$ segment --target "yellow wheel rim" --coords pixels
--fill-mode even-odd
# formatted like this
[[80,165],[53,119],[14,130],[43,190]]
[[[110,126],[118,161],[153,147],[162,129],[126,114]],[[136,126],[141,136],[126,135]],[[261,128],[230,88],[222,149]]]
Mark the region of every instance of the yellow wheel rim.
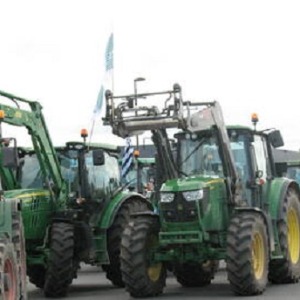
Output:
[[299,221],[298,216],[295,209],[291,207],[288,211],[287,217],[288,233],[288,244],[291,262],[295,265],[297,263],[299,259],[300,245],[300,240],[299,236],[300,234],[299,225]]
[[258,232],[256,232],[253,239],[252,244],[252,263],[254,275],[256,279],[258,279],[262,278],[264,272],[265,264],[265,250],[262,235]]
[[148,276],[151,281],[155,282],[159,280],[162,268],[162,263],[158,263],[158,264],[148,267]]
[[151,251],[154,251],[157,246],[158,242],[158,239],[156,235],[151,235],[148,240],[146,244],[146,248],[150,251],[150,257],[148,257],[148,261],[149,265],[148,264],[147,272],[149,279],[153,282],[155,282],[159,280],[162,270],[163,266],[162,263],[158,263],[152,262],[151,261],[153,258],[151,254]]

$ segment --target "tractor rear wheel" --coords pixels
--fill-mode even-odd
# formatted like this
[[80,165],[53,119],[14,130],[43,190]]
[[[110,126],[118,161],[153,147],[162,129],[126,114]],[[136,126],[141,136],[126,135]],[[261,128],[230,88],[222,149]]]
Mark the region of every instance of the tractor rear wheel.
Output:
[[48,268],[46,272],[46,278],[44,288],[44,293],[46,297],[62,297],[67,295],[67,291],[70,284],[71,284],[74,277],[73,255],[74,253],[74,225],[67,223],[60,222],[62,223],[54,223],[51,230],[50,253],[48,261]]
[[166,277],[166,269],[163,263],[154,261],[154,254],[158,246],[159,223],[157,219],[151,216],[141,216],[133,219],[124,230],[121,243],[121,269],[124,282],[127,290],[132,297],[140,298],[141,297],[149,297],[161,294],[165,285]]
[[109,229],[107,235],[108,251],[110,263],[109,265],[102,265],[103,269],[106,273],[106,277],[116,286],[120,287],[124,287],[124,285],[120,268],[120,251],[121,237],[124,230],[129,221],[131,214],[138,212],[145,211],[149,211],[149,206],[146,202],[139,199],[135,199],[133,198],[123,204],[120,208],[112,225]]
[[277,284],[284,283],[291,283],[298,282],[300,277],[300,198],[298,193],[294,189],[290,188],[288,190],[281,206],[281,219],[277,223],[277,227],[280,245],[284,258],[271,260],[269,268],[270,269],[269,276],[269,280],[273,283]]
[[229,227],[227,241],[227,270],[228,276],[233,292],[238,295],[256,295],[260,294],[265,290],[267,283],[269,256],[269,250],[267,230],[263,217],[256,213],[248,213],[241,213],[233,217]]
[[20,299],[21,295],[20,294],[19,284],[20,280],[17,268],[17,260],[13,245],[6,240],[2,239],[4,240],[0,240],[0,294],[2,300],[13,300]]
[[179,265],[175,266],[174,273],[178,282],[184,287],[200,287],[205,286],[210,284],[215,274],[218,267],[218,261],[210,260],[202,264],[192,263],[186,263]]

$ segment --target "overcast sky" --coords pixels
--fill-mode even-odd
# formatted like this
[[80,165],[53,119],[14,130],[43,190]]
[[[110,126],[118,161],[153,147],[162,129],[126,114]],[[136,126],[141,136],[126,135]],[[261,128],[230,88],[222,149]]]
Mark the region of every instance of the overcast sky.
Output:
[[[169,89],[176,82],[182,85],[184,98],[197,101],[218,100],[222,106],[226,123],[231,124],[251,125],[250,120],[251,113],[256,112],[260,117],[259,129],[275,127],[282,131],[287,149],[300,149],[299,119],[300,81],[300,1],[286,1],[201,0],[139,0],[102,1],[81,0],[44,0],[8,1],[0,0],[0,89],[24,97],[41,102],[51,136],[55,144],[61,144],[68,140],[78,140],[80,129],[84,127],[90,130],[93,111],[104,73],[104,53],[109,33],[114,32],[114,94],[133,93],[133,79],[142,75],[147,80],[138,84],[139,91],[157,91]],[[117,141],[107,137],[103,138],[101,120],[96,121],[92,142]]]

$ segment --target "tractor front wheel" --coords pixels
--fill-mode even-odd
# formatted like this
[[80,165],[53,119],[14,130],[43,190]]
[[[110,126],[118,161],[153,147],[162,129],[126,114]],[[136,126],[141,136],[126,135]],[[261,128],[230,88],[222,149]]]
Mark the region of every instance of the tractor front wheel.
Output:
[[129,222],[123,233],[121,244],[121,265],[122,277],[127,290],[132,297],[140,298],[141,297],[151,297],[161,294],[165,285],[166,277],[166,270],[165,265],[161,262],[156,262],[154,259],[154,254],[158,247],[158,243],[159,223],[157,219],[151,216],[140,216]]
[[268,236],[266,226],[263,217],[257,213],[243,212],[233,217],[229,227],[227,241],[227,268],[228,278],[234,293],[238,295],[257,295],[262,293],[266,288],[268,276],[269,252]]
[[62,222],[60,223],[53,223],[51,230],[50,253],[48,260],[48,264],[46,272],[46,276],[44,288],[44,293],[46,297],[63,297],[67,295],[67,291],[70,284],[71,284],[74,277],[74,261],[73,257],[74,251],[74,226],[71,224]]

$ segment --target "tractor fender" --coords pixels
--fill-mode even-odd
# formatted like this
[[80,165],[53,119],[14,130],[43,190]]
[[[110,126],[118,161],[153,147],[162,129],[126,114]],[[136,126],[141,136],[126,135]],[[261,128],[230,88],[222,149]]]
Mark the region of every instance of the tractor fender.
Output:
[[121,192],[120,192],[111,199],[104,208],[100,219],[98,224],[98,228],[101,230],[105,230],[109,228],[113,223],[118,212],[120,208],[124,203],[132,200],[133,199],[139,199],[147,204],[150,210],[153,210],[153,207],[150,201],[140,194],[133,192],[127,192],[123,191]]
[[269,254],[275,250],[275,245],[274,232],[273,228],[272,221],[271,217],[264,211],[257,207],[238,207],[234,209],[239,213],[244,212],[248,212],[255,213],[261,215],[264,220],[267,227],[268,238],[269,246]]

